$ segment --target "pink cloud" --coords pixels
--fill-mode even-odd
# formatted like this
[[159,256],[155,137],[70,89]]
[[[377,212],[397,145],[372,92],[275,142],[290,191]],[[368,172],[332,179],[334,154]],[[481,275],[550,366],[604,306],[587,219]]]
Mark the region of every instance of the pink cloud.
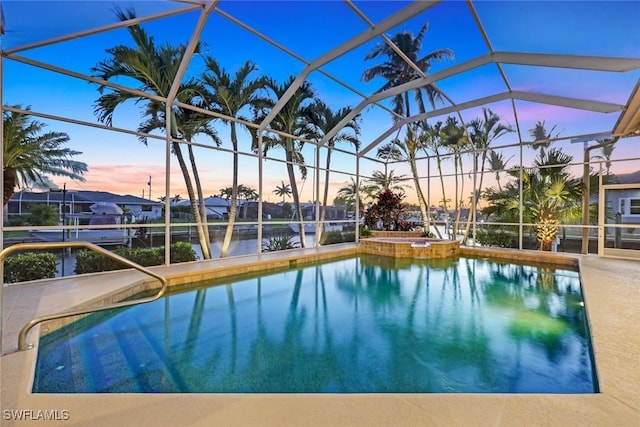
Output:
[[[164,166],[158,165],[105,165],[93,164],[89,166],[89,170],[84,176],[87,181],[83,182],[70,181],[64,178],[56,177],[52,180],[61,187],[65,182],[68,189],[104,191],[120,194],[129,194],[141,196],[143,192],[147,198],[149,189],[148,182],[151,175],[151,184],[152,198],[156,199],[165,192],[165,175]],[[219,193],[220,188],[230,185],[231,178],[223,174],[218,174],[218,178],[212,177],[213,173],[204,171],[200,173],[203,184],[203,190],[205,197]],[[187,193],[182,172],[178,167],[172,167],[170,173],[171,195],[180,194],[185,198]]]

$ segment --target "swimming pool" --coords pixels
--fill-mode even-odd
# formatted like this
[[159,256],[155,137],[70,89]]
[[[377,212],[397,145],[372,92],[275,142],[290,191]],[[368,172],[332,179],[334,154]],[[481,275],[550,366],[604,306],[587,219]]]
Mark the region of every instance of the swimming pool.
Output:
[[183,393],[431,393],[592,393],[598,391],[578,272],[561,268],[510,264],[482,259],[457,257],[449,260],[411,260],[362,255],[254,277],[240,278],[178,293],[153,303],[91,316],[41,338],[33,390],[42,393],[100,393],[104,392]]

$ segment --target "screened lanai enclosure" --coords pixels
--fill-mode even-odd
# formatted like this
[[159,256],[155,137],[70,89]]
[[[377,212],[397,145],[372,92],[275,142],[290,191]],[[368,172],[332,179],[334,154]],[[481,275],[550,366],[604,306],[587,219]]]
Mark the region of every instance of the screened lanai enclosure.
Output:
[[[3,157],[3,243],[33,241],[41,230],[60,240],[79,238],[80,231],[116,232],[115,244],[164,247],[168,263],[171,241],[189,239],[202,259],[357,241],[377,229],[406,230],[472,245],[633,257],[640,248],[640,44],[640,2],[367,1],[2,1],[1,90]],[[122,210],[112,222],[94,222],[103,212],[88,209],[96,203],[116,203]]]

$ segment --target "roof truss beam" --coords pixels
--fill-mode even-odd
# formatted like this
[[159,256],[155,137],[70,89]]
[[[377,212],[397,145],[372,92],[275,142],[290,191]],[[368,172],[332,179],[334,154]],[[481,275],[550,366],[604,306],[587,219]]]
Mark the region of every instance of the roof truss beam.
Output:
[[615,72],[624,72],[640,68],[640,58],[609,57],[601,56],[567,55],[509,52],[496,52],[492,54],[492,62],[503,64],[523,65],[585,70]]
[[624,107],[623,105],[615,104],[606,102],[559,96],[542,94],[520,91],[512,91],[509,97],[517,100],[533,102],[552,105],[602,113],[620,112]]
[[557,96],[534,93],[519,91],[511,91],[480,98],[459,104],[455,106],[451,106],[434,110],[400,120],[391,127],[358,153],[359,156],[363,156],[403,126],[417,121],[470,109],[476,107],[509,99],[553,105],[602,113],[610,113],[623,110],[625,106],[610,103],[566,97]]
[[623,111],[617,121],[614,127],[613,134],[614,136],[623,137],[638,135],[640,135],[640,80],[638,80]]
[[377,25],[342,44],[312,61],[297,77],[265,118],[260,125],[259,130],[263,131],[291,98],[306,79],[311,72],[321,67],[331,61],[354,49],[424,11],[440,2],[440,0],[432,1],[420,1],[412,3],[393,15],[382,21]]
[[[344,126],[370,104],[428,84],[454,76],[491,63],[502,64],[525,65],[613,72],[622,72],[640,68],[640,58],[601,57],[595,56],[564,55],[519,53],[513,52],[496,52],[484,55],[427,76],[372,95],[364,100],[356,107],[322,139],[321,144],[325,144],[329,140]],[[595,101],[580,100],[582,106],[566,97],[559,97],[515,91],[512,98],[528,101],[544,103],[549,100],[551,105],[556,105],[601,112],[611,112],[618,111],[620,107],[616,105]]]
[[136,25],[150,21],[199,10],[202,9],[203,5],[193,5],[177,9],[158,13],[144,17],[137,17],[133,19],[124,21],[118,21],[114,23],[86,30],[64,35],[41,41],[30,43],[10,49],[5,49],[3,53],[11,54],[42,47],[75,39],[105,32],[120,28]]

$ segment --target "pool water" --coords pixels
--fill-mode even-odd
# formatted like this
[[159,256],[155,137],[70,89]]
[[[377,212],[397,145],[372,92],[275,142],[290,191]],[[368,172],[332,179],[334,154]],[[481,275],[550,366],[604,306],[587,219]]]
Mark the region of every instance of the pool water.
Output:
[[555,267],[508,264],[495,261],[462,257],[446,260],[400,260],[374,255],[325,262],[256,277],[235,278],[233,282],[209,283],[192,290],[175,293],[153,303],[93,315],[41,338],[33,390],[42,393],[469,393],[593,393],[598,391],[578,272]]

